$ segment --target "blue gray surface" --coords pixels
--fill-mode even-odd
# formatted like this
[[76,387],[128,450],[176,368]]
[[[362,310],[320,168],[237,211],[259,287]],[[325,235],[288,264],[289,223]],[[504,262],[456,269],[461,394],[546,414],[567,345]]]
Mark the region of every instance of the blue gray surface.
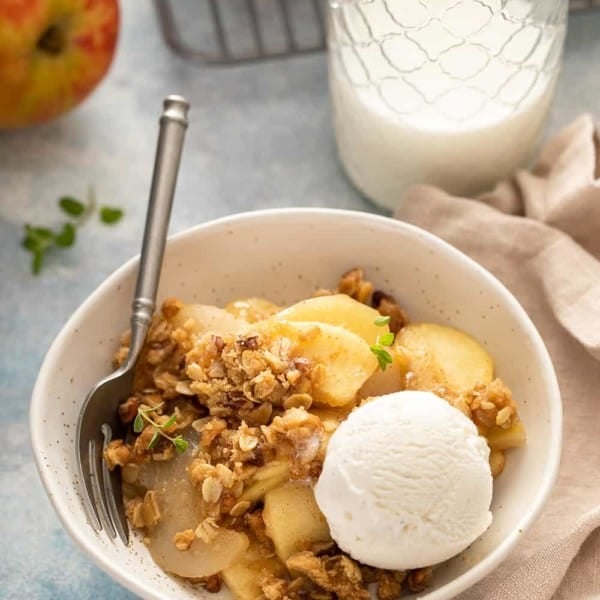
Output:
[[[57,122],[30,130],[0,133],[0,371],[1,437],[0,472],[0,538],[4,546],[0,568],[0,598],[57,599],[134,598],[100,571],[75,548],[59,524],[39,482],[29,447],[27,415],[30,394],[39,366],[52,339],[77,306],[110,272],[138,251],[153,160],[157,117],[163,95],[179,91],[191,100],[193,107],[170,232],[179,231],[196,223],[238,211],[281,206],[325,206],[372,211],[376,210],[349,186],[338,166],[331,134],[325,58],[322,54],[257,65],[209,69],[186,64],[168,51],[159,36],[152,7],[146,2],[124,2],[122,35],[116,61],[106,81],[84,105]],[[19,247],[23,223],[58,224],[57,197],[66,193],[83,196],[91,183],[95,186],[99,201],[124,206],[127,218],[113,229],[91,222],[86,225],[75,248],[52,258],[37,279],[30,275],[28,255]],[[600,112],[600,11],[571,18],[564,68],[548,130],[553,131],[583,111]]]

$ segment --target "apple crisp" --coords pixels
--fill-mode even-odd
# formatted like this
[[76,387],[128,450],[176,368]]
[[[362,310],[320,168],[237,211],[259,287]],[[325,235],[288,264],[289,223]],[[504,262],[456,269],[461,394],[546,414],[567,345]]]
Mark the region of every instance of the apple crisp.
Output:
[[[393,600],[405,593],[423,591],[430,583],[434,573],[430,567],[405,571],[388,571],[361,564],[335,546],[311,489],[321,472],[329,438],[352,409],[375,396],[406,389],[431,390],[470,418],[490,445],[490,467],[495,478],[505,468],[505,450],[524,444],[525,433],[510,391],[493,373],[493,361],[477,342],[462,332],[433,324],[412,324],[394,298],[366,281],[360,268],[344,273],[335,290],[319,290],[314,297],[283,309],[263,299],[243,299],[222,307],[186,304],[169,298],[154,317],[137,367],[131,396],[119,407],[119,417],[128,430],[126,437],[112,441],[104,454],[109,469],[120,469],[128,519],[133,528],[139,530],[154,560],[165,570],[216,593],[224,582],[239,600],[353,600],[368,599],[371,588],[379,600]],[[126,332],[114,359],[117,367],[127,358],[130,339]],[[451,357],[458,353],[462,358],[460,374]]]

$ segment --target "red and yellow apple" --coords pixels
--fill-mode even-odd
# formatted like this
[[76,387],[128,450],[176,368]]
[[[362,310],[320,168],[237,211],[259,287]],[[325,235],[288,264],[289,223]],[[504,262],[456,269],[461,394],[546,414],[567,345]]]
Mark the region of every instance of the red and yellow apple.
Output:
[[0,0],[0,129],[13,128],[47,121],[69,110],[82,101],[95,87],[107,72],[114,54],[119,26],[119,10],[117,0]]

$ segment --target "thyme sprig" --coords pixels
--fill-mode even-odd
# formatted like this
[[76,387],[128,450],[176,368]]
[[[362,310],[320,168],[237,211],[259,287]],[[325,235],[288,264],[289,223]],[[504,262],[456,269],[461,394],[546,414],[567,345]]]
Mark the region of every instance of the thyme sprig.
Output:
[[[377,337],[375,344],[371,345],[370,348],[371,352],[375,355],[378,361],[379,367],[382,371],[385,371],[387,367],[393,363],[393,358],[389,351],[385,348],[392,346],[395,336],[393,332],[389,332]],[[388,316],[382,316],[375,319],[374,324],[379,327],[387,326],[392,319]]]
[[173,414],[165,423],[161,424],[154,420],[150,415],[162,407],[164,402],[154,407],[145,408],[138,407],[136,417],[133,424],[133,429],[135,433],[141,433],[145,427],[145,423],[153,427],[154,431],[153,435],[147,446],[147,450],[152,450],[157,444],[161,436],[170,441],[174,446],[176,451],[180,454],[186,451],[188,447],[188,443],[180,434],[174,437],[167,434],[165,430],[170,428],[177,420],[177,415]]
[[[74,246],[77,240],[78,232],[85,223],[96,211],[96,200],[94,188],[90,187],[88,191],[88,197],[85,203],[71,196],[63,196],[58,199],[58,207],[70,220],[66,221],[56,229],[51,227],[25,224],[21,244],[23,248],[31,254],[31,270],[34,275],[40,274],[46,255],[60,249],[65,249]],[[120,221],[124,214],[121,208],[110,206],[101,206],[98,213],[100,221],[106,225],[112,225]]]

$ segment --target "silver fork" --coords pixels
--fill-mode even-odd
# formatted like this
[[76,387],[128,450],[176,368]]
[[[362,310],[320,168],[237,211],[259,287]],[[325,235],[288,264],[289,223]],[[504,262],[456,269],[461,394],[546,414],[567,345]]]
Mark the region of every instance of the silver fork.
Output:
[[187,116],[189,104],[183,97],[173,95],[165,98],[163,105],[152,180],[134,300],[132,304],[130,350],[126,361],[119,369],[96,384],[85,399],[78,421],[76,438],[79,473],[84,485],[83,502],[91,524],[96,531],[106,530],[113,540],[119,535],[124,544],[128,545],[129,535],[122,495],[120,476],[117,470],[110,472],[103,458],[103,452],[113,437],[120,437],[125,431],[118,417],[118,406],[131,393],[135,366],[144,343],[154,310],[168,227],[185,131],[188,124]]

